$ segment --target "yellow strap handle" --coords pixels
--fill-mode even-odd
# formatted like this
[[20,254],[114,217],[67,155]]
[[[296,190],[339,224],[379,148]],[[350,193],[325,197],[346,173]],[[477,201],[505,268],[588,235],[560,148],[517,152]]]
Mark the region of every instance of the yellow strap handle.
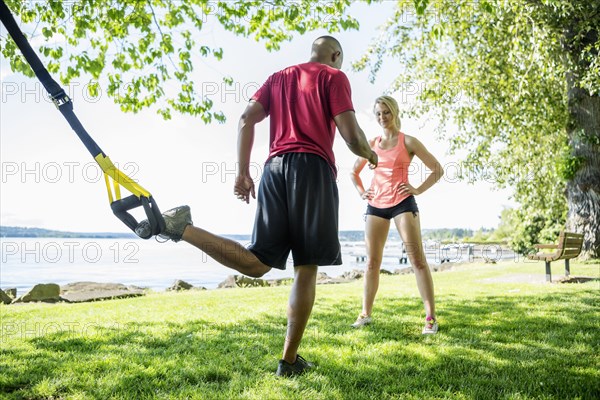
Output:
[[[109,199],[110,203],[121,199],[120,186],[122,186],[128,190],[138,198],[142,196],[149,198],[152,195],[148,191],[124,173],[115,167],[115,166],[109,158],[101,153],[94,157],[104,173]],[[113,193],[110,184],[109,177],[113,178],[113,184],[115,193],[115,197],[113,199]]]

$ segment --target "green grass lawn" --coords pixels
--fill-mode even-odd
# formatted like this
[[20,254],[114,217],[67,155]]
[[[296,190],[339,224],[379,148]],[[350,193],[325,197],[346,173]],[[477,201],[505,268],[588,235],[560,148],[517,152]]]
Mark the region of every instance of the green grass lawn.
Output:
[[[357,331],[349,327],[360,310],[362,281],[346,284],[317,286],[317,299],[300,353],[319,367],[305,375],[290,379],[276,377],[274,373],[281,354],[286,322],[285,311],[289,287],[216,290],[179,293],[156,293],[140,298],[81,304],[35,304],[0,306],[0,399],[13,399],[415,399],[600,399],[600,263],[572,263],[572,275],[596,278],[585,283],[543,283],[543,263],[504,263],[494,264],[469,264],[434,274],[440,332],[434,336],[422,337],[421,331],[424,314],[413,275],[383,276],[371,326]],[[518,274],[537,274],[540,282],[528,283],[513,278]],[[563,265],[553,262],[553,272],[558,276]]]

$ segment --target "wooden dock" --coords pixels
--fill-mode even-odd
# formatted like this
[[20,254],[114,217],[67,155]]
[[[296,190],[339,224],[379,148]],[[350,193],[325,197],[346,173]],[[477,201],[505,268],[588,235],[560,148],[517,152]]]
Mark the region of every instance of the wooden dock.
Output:
[[[434,245],[424,245],[423,248],[427,259],[441,264],[449,262],[472,262],[476,260],[482,260],[486,262],[494,262],[515,257],[515,253],[511,250],[496,244],[483,245],[467,244],[441,245],[438,243]],[[398,264],[408,264],[407,254],[402,242],[389,245],[384,249],[383,258],[392,258],[397,260]],[[365,263],[367,259],[366,249],[363,247],[351,252],[350,255],[358,263]]]

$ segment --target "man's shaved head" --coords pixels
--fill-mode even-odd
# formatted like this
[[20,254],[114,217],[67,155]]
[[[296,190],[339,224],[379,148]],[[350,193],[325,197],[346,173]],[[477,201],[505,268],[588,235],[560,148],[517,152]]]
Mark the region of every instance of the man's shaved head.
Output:
[[341,45],[338,40],[331,36],[322,36],[313,41],[312,48],[311,61],[319,62],[328,65],[337,69],[341,68],[343,60],[343,53]]
[[331,36],[322,36],[314,40],[312,47],[313,45],[313,50],[324,47],[329,47],[329,48],[334,50],[335,51],[342,51],[342,49],[341,45],[338,40]]

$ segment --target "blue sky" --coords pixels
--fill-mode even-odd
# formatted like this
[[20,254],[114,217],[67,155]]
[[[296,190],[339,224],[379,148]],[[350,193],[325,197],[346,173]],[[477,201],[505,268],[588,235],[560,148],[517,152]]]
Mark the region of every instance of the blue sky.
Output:
[[[172,121],[165,121],[150,109],[137,114],[125,114],[104,94],[92,99],[85,91],[86,79],[68,86],[74,101],[76,113],[88,131],[112,161],[152,193],[162,210],[183,204],[191,205],[195,224],[218,233],[249,233],[252,227],[256,202],[246,205],[233,197],[238,119],[248,99],[269,74],[289,65],[309,60],[311,42],[326,31],[311,32],[282,45],[281,51],[269,54],[260,43],[221,31],[219,26],[208,24],[198,37],[209,44],[224,47],[223,61],[200,60],[195,64],[197,89],[210,96],[227,118],[226,124],[206,125],[197,118],[175,115]],[[2,168],[0,199],[0,224],[75,231],[101,231],[124,232],[128,229],[112,215],[100,171],[87,151],[61,115],[45,97],[44,90],[36,80],[13,74],[8,70],[6,60],[2,60],[0,75],[2,82],[0,105],[0,161]],[[435,139],[433,122],[402,119],[403,131],[420,139],[448,170],[447,177],[418,198],[422,228],[462,227],[466,228],[495,227],[503,207],[511,204],[508,190],[496,191],[487,183],[466,184],[456,180],[455,173],[460,158],[447,154],[448,144]],[[377,136],[380,130],[371,111],[373,100],[385,91],[399,67],[394,60],[388,60],[374,84],[368,83],[368,72],[353,72],[349,66],[364,53],[386,15],[390,12],[393,1],[370,6],[354,4],[349,12],[361,21],[361,30],[334,34],[344,46],[345,58],[343,69],[347,74],[353,87],[353,99],[359,123],[368,137]],[[339,169],[340,211],[340,230],[362,229],[365,202],[359,198],[348,177],[355,158],[338,135],[334,148]],[[257,179],[267,154],[269,124],[265,120],[257,131],[252,160]],[[427,175],[422,165],[418,162],[410,179],[415,186]],[[400,104],[412,101],[410,93],[395,93]],[[227,88],[222,83],[222,76],[233,76],[234,88]],[[365,173],[362,180],[369,182],[369,174]]]

